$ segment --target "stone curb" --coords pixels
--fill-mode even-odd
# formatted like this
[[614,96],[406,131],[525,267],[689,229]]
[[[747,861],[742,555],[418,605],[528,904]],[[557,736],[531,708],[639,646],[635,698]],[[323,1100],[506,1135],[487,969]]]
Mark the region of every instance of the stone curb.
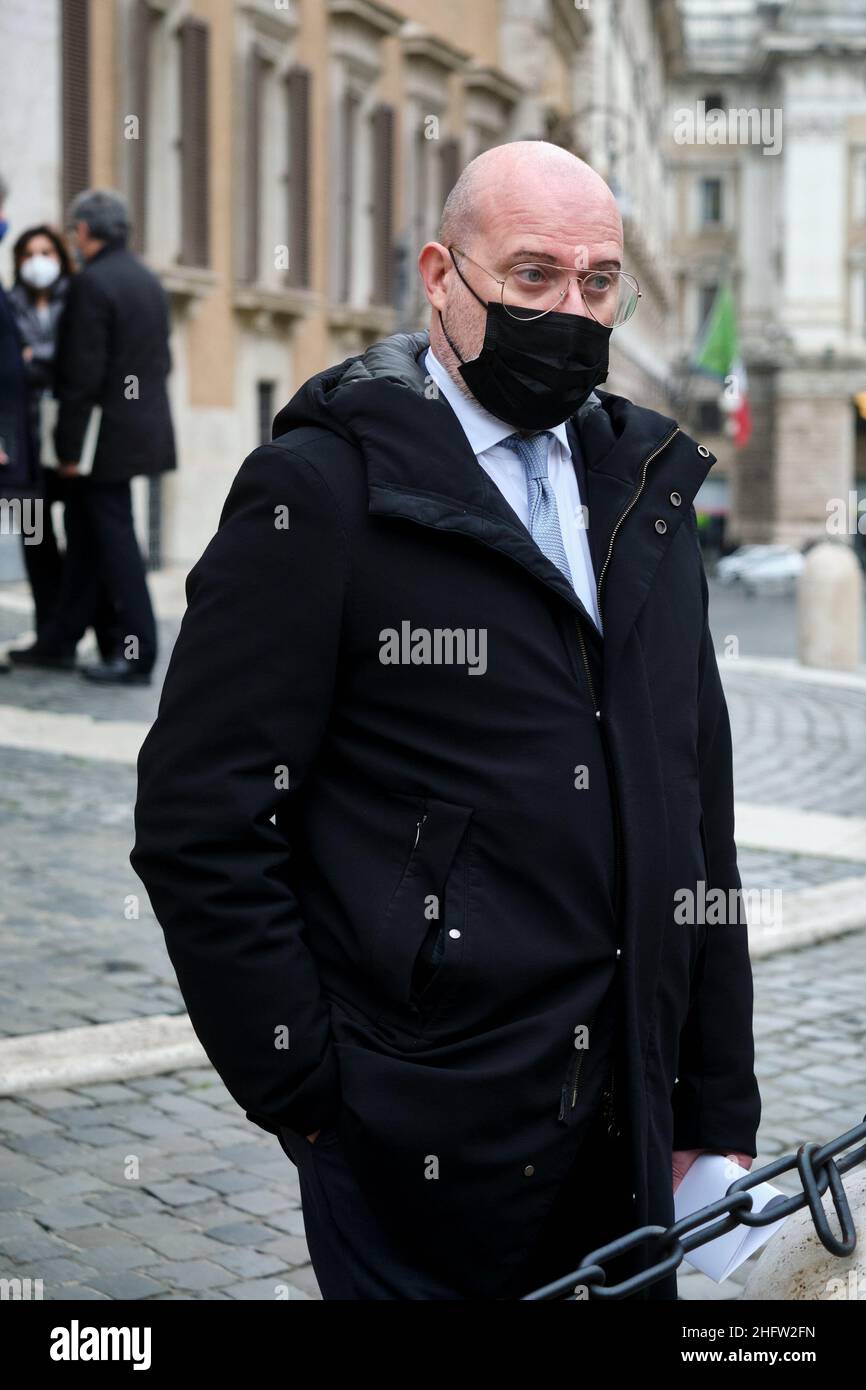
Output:
[[12,1095],[45,1088],[62,1088],[166,1073],[211,1064],[192,1029],[188,1016],[184,1015],[158,1015],[116,1023],[101,1024],[0,1040],[0,1095]]

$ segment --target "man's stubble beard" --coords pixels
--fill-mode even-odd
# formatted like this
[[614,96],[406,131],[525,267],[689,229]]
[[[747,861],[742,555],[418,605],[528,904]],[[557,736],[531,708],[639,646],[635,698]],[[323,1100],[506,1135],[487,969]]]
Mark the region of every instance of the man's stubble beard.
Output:
[[[469,305],[462,309],[452,298],[445,307],[448,332],[467,362],[477,357],[482,348],[485,329],[483,316],[479,322]],[[431,346],[436,357],[463,396],[477,406],[480,405],[460,373],[461,364],[449,345],[443,331],[439,311],[433,310],[429,332]]]

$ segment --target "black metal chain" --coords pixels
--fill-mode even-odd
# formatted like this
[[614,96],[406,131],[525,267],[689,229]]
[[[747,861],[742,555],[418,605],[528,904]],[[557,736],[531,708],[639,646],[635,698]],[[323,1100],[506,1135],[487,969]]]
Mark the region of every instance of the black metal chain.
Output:
[[[849,1256],[856,1247],[856,1231],[841,1176],[866,1158],[866,1123],[866,1115],[861,1123],[823,1146],[812,1140],[801,1144],[795,1154],[785,1156],[734,1181],[722,1197],[666,1228],[655,1224],[638,1228],[588,1253],[575,1271],[523,1296],[523,1301],[577,1298],[576,1287],[585,1288],[590,1299],[623,1299],[649,1286],[675,1270],[690,1251],[730,1232],[739,1225],[757,1227],[769,1225],[807,1206],[822,1244],[834,1255]],[[614,1259],[646,1241],[656,1261],[632,1277],[608,1286],[604,1262]],[[776,1196],[759,1211],[752,1211],[752,1199],[747,1190],[796,1168],[803,1190],[789,1197]],[[829,1186],[842,1234],[840,1239],[830,1228],[821,1198]],[[836,1162],[834,1155],[856,1143],[860,1146]],[[709,1221],[714,1223],[702,1231],[695,1230]]]

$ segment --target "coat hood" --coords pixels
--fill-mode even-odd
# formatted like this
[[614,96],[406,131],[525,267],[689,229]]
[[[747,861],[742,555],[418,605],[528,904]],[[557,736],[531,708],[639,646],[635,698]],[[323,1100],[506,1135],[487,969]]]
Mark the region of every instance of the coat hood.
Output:
[[[461,533],[508,554],[539,577],[586,618],[591,641],[595,628],[568,581],[539,551],[476,459],[456,416],[425,371],[423,355],[429,345],[428,332],[397,333],[309,379],[274,419],[273,439],[292,447],[288,435],[311,427],[339,435],[360,450],[365,468],[370,512]],[[608,649],[613,658],[641,606],[661,561],[715,458],[681,430],[674,419],[608,392],[595,391],[566,425],[578,473],[582,502],[588,507],[589,541],[600,601],[602,587],[619,589],[622,602],[615,605],[622,622],[607,627]]]
[[[427,451],[424,485],[436,493],[445,479],[439,464],[439,447],[460,453],[462,470],[471,451],[451,408],[438,394],[424,367],[423,356],[429,345],[428,331],[396,333],[309,378],[274,418],[272,439],[304,426],[319,426],[359,444],[369,467],[371,456],[392,455],[392,465],[385,474],[395,480],[401,470],[396,461],[406,453],[407,429],[437,443],[436,461]],[[679,428],[674,419],[606,391],[593,391],[579,411],[567,422],[567,428],[577,431],[586,468],[608,471],[625,482],[637,482],[642,456]],[[705,467],[691,470],[695,492],[715,459],[707,451]]]

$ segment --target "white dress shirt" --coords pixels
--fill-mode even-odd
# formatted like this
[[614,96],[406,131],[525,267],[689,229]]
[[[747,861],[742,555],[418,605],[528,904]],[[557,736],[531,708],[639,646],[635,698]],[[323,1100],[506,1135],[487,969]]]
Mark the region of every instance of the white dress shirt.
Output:
[[[429,347],[424,359],[427,371],[453,410],[479,463],[498,488],[525,528],[529,527],[529,508],[526,475],[522,459],[512,450],[500,442],[515,431],[515,427],[499,419],[462,393]],[[573,464],[565,423],[551,428],[553,439],[548,440],[548,474],[556,499],[563,542],[576,593],[601,632],[601,624],[596,595],[596,584],[588,540],[586,517],[582,507],[577,475]]]

